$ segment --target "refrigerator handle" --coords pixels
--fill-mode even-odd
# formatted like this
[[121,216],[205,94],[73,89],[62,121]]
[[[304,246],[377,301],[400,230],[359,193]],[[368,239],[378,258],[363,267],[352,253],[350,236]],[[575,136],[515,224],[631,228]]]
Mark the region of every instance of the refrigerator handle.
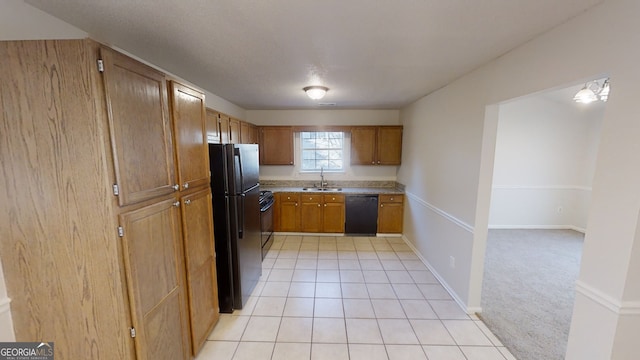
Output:
[[245,203],[245,194],[243,193],[244,194],[240,194],[239,201],[240,199],[240,210],[237,219],[238,217],[238,239],[243,239],[244,227],[244,223]]
[[[244,188],[243,171],[241,156],[239,148],[234,147],[234,158],[237,159],[238,169],[240,180],[240,192],[244,192]],[[238,189],[235,190],[238,191]]]

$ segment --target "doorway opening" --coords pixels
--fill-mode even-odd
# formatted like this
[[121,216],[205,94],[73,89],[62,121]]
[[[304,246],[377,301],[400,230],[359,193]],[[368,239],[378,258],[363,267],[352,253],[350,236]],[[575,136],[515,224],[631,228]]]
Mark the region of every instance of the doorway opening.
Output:
[[530,95],[499,104],[497,108],[497,126],[491,190],[481,303],[483,311],[480,315],[487,325],[518,359],[564,359],[573,308],[575,289],[591,197],[591,188],[595,167],[605,103],[600,101],[589,104],[577,104],[572,99],[584,84],[577,85]]

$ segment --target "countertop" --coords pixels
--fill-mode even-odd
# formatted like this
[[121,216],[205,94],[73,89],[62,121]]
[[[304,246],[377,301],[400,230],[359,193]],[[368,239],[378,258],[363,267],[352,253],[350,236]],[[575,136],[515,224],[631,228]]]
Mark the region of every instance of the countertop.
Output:
[[[290,187],[268,186],[262,186],[261,184],[260,189],[265,190],[271,191],[275,193],[280,192],[298,192],[304,194],[310,193],[319,194],[338,194],[340,193],[352,195],[361,194],[404,194],[404,191],[398,189],[394,187],[342,187],[340,191],[322,191],[306,190],[302,190],[302,187]],[[333,188],[331,185],[327,188]]]

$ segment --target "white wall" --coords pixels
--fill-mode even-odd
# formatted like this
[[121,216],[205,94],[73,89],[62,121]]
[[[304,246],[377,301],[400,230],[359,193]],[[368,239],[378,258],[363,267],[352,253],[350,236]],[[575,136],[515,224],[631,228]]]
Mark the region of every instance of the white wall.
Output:
[[[407,185],[406,236],[422,253],[469,310],[479,307],[494,157],[488,155],[493,151],[498,118],[493,104],[541,91],[610,75],[613,89],[604,116],[583,255],[567,355],[567,359],[630,359],[640,352],[639,345],[624,335],[640,321],[640,283],[627,281],[630,265],[637,264],[640,253],[631,251],[636,240],[640,202],[640,167],[636,164],[640,149],[640,123],[637,119],[637,85],[640,80],[640,49],[629,35],[640,33],[640,24],[637,20],[640,2],[633,0],[610,0],[576,17],[412,104],[400,112],[405,132],[403,161],[397,180]],[[455,269],[448,265],[449,255],[457,259]],[[468,265],[459,260],[469,259]]]
[[[399,125],[399,110],[343,110],[335,109],[333,110],[246,110],[247,121],[257,125],[304,125],[309,124],[321,126],[328,125]],[[330,184],[332,180],[363,181],[396,181],[398,166],[349,166],[350,152],[350,138],[348,134],[345,139],[345,171],[341,173],[327,173],[326,178]],[[317,173],[306,173],[300,171],[300,143],[299,134],[296,133],[294,139],[294,166],[281,165],[277,166],[260,166],[260,179],[277,180],[303,180],[312,182],[320,180]]]
[[7,297],[6,287],[2,268],[2,264],[0,262],[0,342],[10,342],[15,341],[15,335],[14,335],[12,319],[10,309],[10,304],[11,300]]
[[548,99],[542,94],[512,101],[499,106],[499,118],[496,144],[489,228],[567,228],[584,232],[586,226],[602,118],[604,114],[604,104],[600,102],[588,105],[563,103]]

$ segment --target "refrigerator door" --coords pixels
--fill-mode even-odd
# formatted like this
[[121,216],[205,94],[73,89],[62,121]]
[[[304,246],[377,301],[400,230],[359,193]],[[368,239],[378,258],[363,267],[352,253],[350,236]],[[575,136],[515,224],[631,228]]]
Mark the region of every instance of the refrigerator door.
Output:
[[258,146],[255,144],[238,144],[236,145],[228,145],[233,148],[230,152],[233,159],[229,159],[229,164],[234,168],[229,170],[229,171],[234,173],[233,185],[232,185],[234,193],[238,194],[246,192],[253,188],[254,186],[259,185],[259,173]]
[[242,308],[245,304],[257,284],[262,273],[262,266],[261,243],[259,197],[259,187],[255,186],[247,192],[234,197],[237,211],[237,223],[233,227],[236,231],[237,266],[236,270],[239,276],[235,280],[234,288],[235,301],[234,308]]

